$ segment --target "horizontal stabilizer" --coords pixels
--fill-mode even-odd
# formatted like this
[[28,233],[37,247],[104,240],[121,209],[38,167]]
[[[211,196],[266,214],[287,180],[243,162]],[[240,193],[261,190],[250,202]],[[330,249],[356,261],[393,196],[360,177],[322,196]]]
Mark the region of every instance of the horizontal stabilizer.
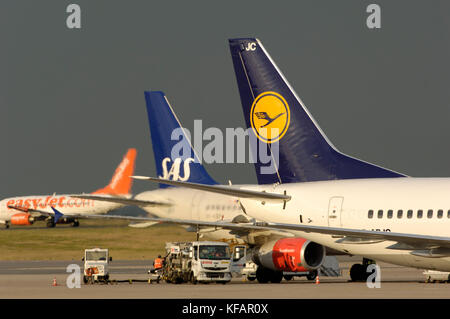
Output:
[[142,207],[145,206],[145,207],[152,206],[171,206],[172,204],[171,203],[154,201],[142,200],[130,198],[121,197],[117,196],[99,195],[82,194],[80,195],[70,195],[71,197],[85,199],[95,200],[109,202],[117,203],[125,205],[134,205]]
[[127,226],[134,228],[145,228],[158,224],[158,222],[139,222],[137,223],[131,223]]
[[175,186],[179,186],[189,188],[216,193],[242,198],[245,198],[266,201],[277,202],[286,202],[290,200],[291,196],[282,194],[270,193],[259,191],[248,190],[237,188],[232,186],[218,185],[207,185],[195,183],[176,181],[155,178],[151,177],[139,176],[131,176],[135,179],[146,180]]

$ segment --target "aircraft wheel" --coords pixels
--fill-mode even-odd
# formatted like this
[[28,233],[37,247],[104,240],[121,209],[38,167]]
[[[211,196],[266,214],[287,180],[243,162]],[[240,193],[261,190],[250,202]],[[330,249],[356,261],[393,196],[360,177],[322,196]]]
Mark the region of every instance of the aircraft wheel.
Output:
[[49,228],[51,228],[55,227],[55,223],[51,220],[49,222],[48,220],[46,226]]
[[306,275],[307,279],[313,281],[311,280],[315,280],[318,274],[317,270],[313,270],[315,271],[311,271],[307,274],[309,275]]
[[283,273],[280,271],[272,271],[271,277],[270,280],[271,283],[279,283],[281,282],[283,277]]
[[365,266],[362,264],[354,264],[351,268],[350,270],[350,274],[351,280],[355,282],[360,281],[365,281],[367,278],[368,274],[366,274],[366,272],[367,266]]
[[269,275],[267,269],[259,265],[256,271],[256,278],[259,283],[268,283],[269,281]]

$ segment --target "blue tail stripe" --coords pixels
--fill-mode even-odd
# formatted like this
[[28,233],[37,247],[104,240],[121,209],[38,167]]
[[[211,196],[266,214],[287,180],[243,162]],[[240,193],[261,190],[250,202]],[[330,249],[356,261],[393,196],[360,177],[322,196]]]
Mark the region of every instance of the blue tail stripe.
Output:
[[286,132],[278,142],[279,152],[278,172],[271,174],[261,174],[261,167],[265,165],[258,161],[255,166],[259,184],[300,182],[342,179],[369,178],[401,177],[405,175],[350,157],[337,151],[317,125],[306,108],[297,96],[265,50],[261,43],[256,38],[242,38],[240,39],[230,39],[229,44],[243,109],[247,126],[251,128],[251,108],[256,97],[265,92],[274,92],[282,96],[288,104],[290,111],[290,123]]
[[[193,150],[189,139],[186,135],[174,113],[164,93],[159,91],[146,91],[145,94],[151,136],[157,173],[160,177],[210,185],[217,184],[210,176],[199,162],[194,150]],[[175,146],[182,151],[171,154]],[[172,133],[175,129],[179,133],[174,136],[175,140],[172,140]],[[160,184],[161,188],[172,187],[168,185]]]

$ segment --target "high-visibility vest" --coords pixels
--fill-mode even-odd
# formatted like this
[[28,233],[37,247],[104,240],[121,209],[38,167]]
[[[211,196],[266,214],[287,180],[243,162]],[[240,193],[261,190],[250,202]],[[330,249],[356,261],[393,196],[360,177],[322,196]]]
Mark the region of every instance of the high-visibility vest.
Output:
[[157,269],[162,268],[163,264],[163,262],[161,258],[156,258],[154,261],[154,268]]

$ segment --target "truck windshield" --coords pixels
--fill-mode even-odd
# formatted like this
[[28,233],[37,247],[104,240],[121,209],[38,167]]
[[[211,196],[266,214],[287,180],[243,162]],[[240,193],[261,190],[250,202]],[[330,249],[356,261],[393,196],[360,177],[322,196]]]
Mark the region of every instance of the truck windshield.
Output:
[[199,258],[202,259],[210,259],[214,260],[225,259],[230,259],[230,255],[229,248],[228,246],[216,245],[201,245],[199,248]]
[[86,252],[86,260],[91,261],[106,261],[107,259],[107,253],[103,251],[99,252],[93,251],[90,251]]

